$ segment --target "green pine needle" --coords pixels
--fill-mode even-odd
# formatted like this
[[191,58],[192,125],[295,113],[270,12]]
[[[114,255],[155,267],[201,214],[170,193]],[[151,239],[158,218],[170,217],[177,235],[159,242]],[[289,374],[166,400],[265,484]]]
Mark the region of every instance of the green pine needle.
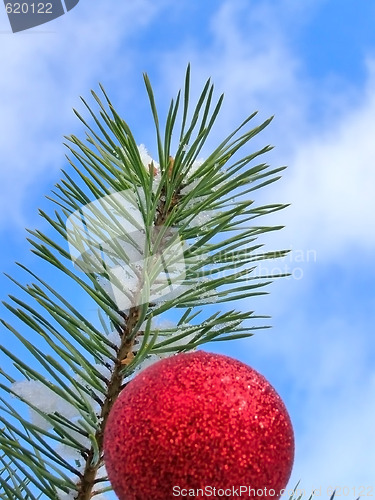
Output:
[[[256,330],[269,327],[258,323],[266,317],[227,308],[223,304],[265,294],[269,284],[280,275],[256,276],[258,262],[285,256],[287,251],[263,251],[258,239],[265,233],[280,230],[280,226],[253,225],[255,220],[283,209],[285,204],[258,205],[248,196],[279,179],[284,167],[273,168],[257,160],[271,150],[270,145],[249,154],[248,143],[268,126],[272,118],[251,127],[257,113],[251,114],[201,162],[197,162],[219,116],[223,95],[215,101],[213,84],[208,79],[193,110],[190,101],[190,70],[188,66],[183,90],[170,104],[165,125],[161,125],[151,84],[146,74],[144,80],[155,127],[158,158],[146,165],[129,126],[119,115],[101,86],[102,98],[92,91],[95,108],[82,99],[89,119],[74,111],[86,130],[86,141],[74,136],[67,137],[69,167],[49,198],[55,211],[40,211],[40,215],[50,226],[48,234],[37,230],[29,230],[32,251],[43,263],[48,279],[21,264],[20,268],[31,283],[26,286],[11,278],[20,291],[20,297],[11,295],[4,305],[14,318],[14,326],[2,320],[4,341],[0,348],[3,358],[0,371],[0,499],[37,500],[43,498],[57,500],[61,492],[76,492],[77,500],[88,500],[95,489],[103,459],[103,435],[106,419],[114,401],[123,387],[148,359],[191,350],[208,342],[239,339],[252,336]],[[164,263],[157,259],[166,242],[183,245],[184,268],[179,293],[154,300],[150,290],[164,291],[165,284],[159,282],[163,265],[174,265],[175,253],[164,254]],[[136,291],[112,270],[117,267],[125,269],[133,263],[130,249],[137,246],[137,236],[125,233],[126,224],[131,224],[144,235],[144,253],[150,260],[134,274],[138,280]],[[82,228],[94,231],[90,249],[77,227],[66,225],[68,220],[83,218]],[[129,308],[121,308],[109,287],[112,282],[132,304]],[[124,211],[120,195],[128,191],[138,212]],[[98,311],[98,320],[74,301],[78,295]],[[30,398],[24,388],[37,388],[44,394],[45,402]],[[111,486],[103,476],[100,480],[100,491],[108,491]],[[73,264],[68,241],[80,255]],[[173,313],[175,324],[162,325],[168,314]],[[174,152],[173,137],[178,137],[179,143]],[[29,409],[31,418],[25,419],[25,407]],[[56,408],[48,407],[48,401],[56,402]]]

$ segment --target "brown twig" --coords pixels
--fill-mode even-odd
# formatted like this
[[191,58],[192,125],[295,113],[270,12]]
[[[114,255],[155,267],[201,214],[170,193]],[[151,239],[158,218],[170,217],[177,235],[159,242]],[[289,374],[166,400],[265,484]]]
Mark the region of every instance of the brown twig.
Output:
[[[100,459],[96,463],[92,463],[95,451],[92,447],[86,457],[86,465],[78,484],[76,500],[91,500],[93,493],[93,489],[97,481],[96,477],[99,469],[103,463],[103,442],[104,434],[109,414],[115,402],[123,387],[123,370],[128,360],[132,357],[132,353],[134,346],[134,341],[138,333],[133,331],[138,321],[141,309],[137,306],[131,308],[128,315],[124,317],[124,325],[121,337],[121,343],[118,349],[114,368],[110,380],[108,381],[107,392],[101,409],[100,418],[100,426],[96,433],[95,438],[100,455]],[[179,192],[174,193],[171,205],[167,207],[165,201],[165,189],[162,188],[157,210],[157,215],[154,221],[155,229],[163,225],[174,207],[179,202]],[[168,176],[171,178],[174,160],[171,156],[168,165]],[[142,284],[141,282],[137,290],[141,290]],[[153,165],[150,165],[150,174],[152,169]]]
[[111,378],[108,383],[108,388],[106,396],[101,409],[100,418],[101,424],[95,435],[96,442],[101,455],[100,460],[96,463],[92,463],[94,455],[93,447],[89,452],[86,461],[86,466],[78,486],[78,491],[77,500],[90,500],[92,497],[92,492],[93,488],[96,483],[96,475],[103,462],[103,443],[104,433],[108,417],[113,405],[117,398],[122,388],[123,381],[123,377],[122,373],[124,368],[123,360],[127,358],[132,351],[133,347],[133,340],[130,340],[132,334],[139,317],[139,307],[132,307],[130,311],[124,330],[120,347],[119,347],[114,367]]

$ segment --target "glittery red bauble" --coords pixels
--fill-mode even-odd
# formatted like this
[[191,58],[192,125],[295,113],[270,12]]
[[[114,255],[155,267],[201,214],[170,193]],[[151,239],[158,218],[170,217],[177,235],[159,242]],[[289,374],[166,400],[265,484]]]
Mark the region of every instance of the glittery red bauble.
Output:
[[107,472],[115,492],[121,500],[167,500],[180,497],[243,498],[277,498],[289,480],[294,456],[294,440],[291,422],[282,400],[262,375],[246,365],[230,357],[202,352],[179,354],[156,363],[143,371],[130,382],[121,393],[114,405],[109,416],[104,437],[104,453]]

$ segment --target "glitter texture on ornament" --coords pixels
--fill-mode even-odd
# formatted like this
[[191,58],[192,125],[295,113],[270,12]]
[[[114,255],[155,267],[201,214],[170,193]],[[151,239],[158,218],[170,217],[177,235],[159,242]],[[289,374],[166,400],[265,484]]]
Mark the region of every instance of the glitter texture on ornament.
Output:
[[248,485],[256,489],[275,489],[274,499],[286,487],[291,471],[294,455],[294,439],[292,425],[286,409],[280,397],[262,375],[246,365],[229,357],[200,351],[186,354],[179,354],[156,363],[144,370],[127,385],[118,398],[109,416],[104,439],[105,462],[110,481],[120,500],[164,500],[173,497],[173,487],[198,490],[210,486],[223,489]]

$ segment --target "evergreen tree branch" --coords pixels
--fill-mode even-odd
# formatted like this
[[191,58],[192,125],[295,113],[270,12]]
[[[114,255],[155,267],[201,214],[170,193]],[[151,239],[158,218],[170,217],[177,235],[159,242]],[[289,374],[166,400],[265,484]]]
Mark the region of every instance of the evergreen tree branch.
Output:
[[[98,114],[83,100],[90,117],[90,123],[74,111],[88,132],[85,143],[75,136],[67,138],[70,168],[49,198],[58,208],[53,215],[39,211],[54,232],[52,236],[37,230],[28,232],[33,253],[45,263],[47,269],[56,271],[63,281],[82,292],[99,309],[99,325],[94,324],[64,293],[23,264],[18,265],[34,282],[26,286],[11,278],[28,301],[12,295],[4,305],[20,325],[21,330],[2,320],[3,325],[19,347],[0,346],[3,355],[13,366],[14,374],[0,368],[0,423],[2,427],[0,469],[1,498],[31,500],[42,498],[57,499],[69,494],[80,500],[87,500],[110,489],[103,466],[103,437],[109,413],[119,393],[132,376],[152,360],[181,351],[187,351],[209,342],[249,337],[257,330],[268,326],[249,325],[247,321],[266,318],[249,311],[224,310],[219,304],[265,294],[264,290],[277,275],[257,276],[257,262],[284,256],[287,251],[263,251],[256,238],[281,226],[252,226],[253,220],[286,208],[283,204],[255,205],[248,195],[279,179],[284,167],[272,169],[265,163],[253,165],[253,161],[270,150],[269,146],[238,159],[237,153],[269,124],[270,120],[243,132],[256,114],[251,115],[204,160],[198,158],[219,114],[223,95],[214,103],[214,87],[208,80],[190,117],[190,70],[188,66],[184,90],[171,102],[163,131],[150,81],[144,76],[156,133],[158,161],[152,160],[137,143],[127,123],[119,116],[103,88],[104,103],[95,92],[91,93],[99,109]],[[182,115],[176,152],[172,154],[172,142],[182,105]],[[158,323],[171,310],[180,317],[174,325]],[[20,415],[26,405],[31,413],[31,421]],[[135,255],[143,255],[143,265],[137,265]],[[178,267],[182,254],[183,270]]]

